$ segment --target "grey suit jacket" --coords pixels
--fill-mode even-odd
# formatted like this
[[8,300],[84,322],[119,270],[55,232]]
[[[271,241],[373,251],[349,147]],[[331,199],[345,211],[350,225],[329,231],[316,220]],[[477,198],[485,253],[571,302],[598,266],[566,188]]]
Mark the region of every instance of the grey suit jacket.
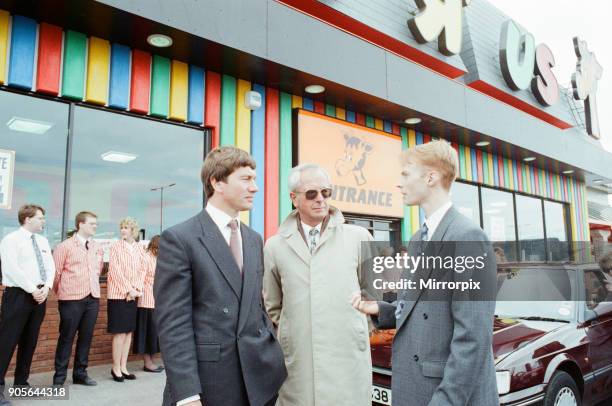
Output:
[[[492,335],[495,301],[469,301],[455,293],[431,299],[432,291],[415,289],[401,291],[397,298],[406,302],[397,320],[395,315],[396,303],[379,302],[380,312],[378,317],[373,319],[377,328],[397,328],[393,343],[392,368],[392,397],[394,406],[468,406],[490,406],[499,405],[492,349]],[[437,254],[441,256],[480,255],[487,252],[486,271],[477,276],[486,289],[495,289],[496,267],[492,247],[485,234],[479,227],[451,207],[442,219],[430,241],[475,241],[469,244],[452,244],[428,243],[423,251],[428,255]],[[429,278],[463,281],[476,276],[468,270],[460,274],[453,271],[430,273]],[[409,255],[419,255],[423,245],[417,232],[412,238],[409,247]]]
[[242,276],[227,244],[218,228],[205,210],[196,216],[163,232],[161,237],[154,284],[155,309],[154,318],[158,328],[160,347],[166,369],[167,381],[164,393],[164,406],[200,393],[205,406],[221,406],[264,405],[276,395],[286,377],[283,353],[276,339],[274,329],[262,305],[263,247],[261,236],[242,223],[241,229],[244,264]]

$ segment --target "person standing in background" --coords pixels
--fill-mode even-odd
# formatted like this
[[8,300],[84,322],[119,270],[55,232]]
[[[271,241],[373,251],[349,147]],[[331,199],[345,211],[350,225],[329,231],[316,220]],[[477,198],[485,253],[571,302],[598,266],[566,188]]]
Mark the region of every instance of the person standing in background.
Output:
[[153,356],[159,352],[159,346],[157,329],[153,320],[153,312],[155,305],[153,293],[153,288],[160,236],[156,235],[151,238],[144,256],[142,263],[144,278],[144,282],[143,295],[137,299],[137,319],[133,351],[134,354],[143,354],[144,362],[143,370],[147,372],[158,373],[165,369],[161,366],[154,365]]
[[5,236],[0,243],[0,256],[2,264],[4,292],[0,309],[0,406],[11,405],[4,397],[5,376],[16,347],[19,343],[15,372],[14,385],[28,385],[31,364],[37,343],[41,324],[45,316],[47,295],[52,286],[55,274],[55,267],[48,240],[40,234],[45,226],[45,211],[40,205],[28,204],[21,207],[18,212],[18,220],[21,227]]
[[142,264],[144,253],[143,249],[136,240],[139,234],[139,225],[134,219],[128,217],[120,221],[120,233],[121,239],[110,246],[109,258],[108,287],[108,300],[107,304],[108,322],[108,332],[113,334],[112,345],[112,355],[113,363],[111,374],[115,382],[122,382],[126,379],[133,380],[137,377],[127,371],[127,361],[131,344],[132,334],[136,328],[137,312],[136,298],[142,296],[144,281],[144,276],[142,272]]
[[53,380],[53,385],[63,385],[65,381],[74,339],[78,331],[73,372],[73,383],[89,386],[97,385],[96,381],[88,376],[87,371],[89,353],[99,309],[100,288],[99,279],[103,264],[103,254],[102,247],[93,240],[97,227],[97,216],[91,212],[84,211],[77,214],[75,220],[76,233],[70,238],[59,244],[54,251],[53,256],[57,270],[53,286],[53,290],[58,298],[58,307],[60,315],[59,336],[55,358],[55,372]]

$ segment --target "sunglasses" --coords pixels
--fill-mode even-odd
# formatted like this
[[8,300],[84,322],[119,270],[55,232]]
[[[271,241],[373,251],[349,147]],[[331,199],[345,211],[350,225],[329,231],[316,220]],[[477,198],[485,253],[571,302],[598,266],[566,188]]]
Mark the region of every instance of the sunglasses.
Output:
[[330,188],[325,188],[320,190],[312,189],[314,190],[301,191],[297,191],[294,193],[304,193],[305,196],[307,200],[312,200],[316,199],[320,191],[322,198],[326,199],[330,197],[332,193],[332,189]]

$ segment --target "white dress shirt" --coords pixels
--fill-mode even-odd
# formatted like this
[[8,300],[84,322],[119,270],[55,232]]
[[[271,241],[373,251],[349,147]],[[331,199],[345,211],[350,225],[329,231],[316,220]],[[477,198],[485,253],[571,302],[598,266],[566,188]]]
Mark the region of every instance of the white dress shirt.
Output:
[[428,229],[427,236],[427,241],[431,241],[431,239],[444,216],[451,207],[453,203],[450,201],[440,207],[435,211],[429,217],[425,219],[425,223]]
[[29,293],[33,293],[37,288],[38,285],[43,284],[51,290],[55,275],[55,266],[48,240],[44,237],[38,234],[34,234],[36,242],[41,253],[46,275],[46,280],[41,280],[39,268],[31,237],[33,234],[21,226],[20,228],[6,235],[0,243],[0,256],[2,264],[2,285],[9,287],[18,287]]
[[[242,252],[242,240],[240,228],[240,219],[237,217],[233,218],[223,211],[208,202],[205,209],[219,229],[225,240],[228,245],[230,244],[231,233],[231,229],[228,224],[229,224],[231,220],[238,220],[238,228],[237,230],[240,247],[240,252]],[[181,400],[176,403],[177,406],[181,406],[190,402],[200,400],[200,395],[195,395],[188,398]]]

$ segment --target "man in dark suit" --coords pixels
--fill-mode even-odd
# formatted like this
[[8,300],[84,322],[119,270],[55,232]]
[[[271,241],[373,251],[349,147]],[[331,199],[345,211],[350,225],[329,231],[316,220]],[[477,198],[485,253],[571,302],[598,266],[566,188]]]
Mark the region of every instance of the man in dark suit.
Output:
[[[492,339],[496,284],[496,271],[495,256],[491,244],[482,229],[452,207],[449,194],[452,183],[457,176],[458,162],[455,150],[446,141],[435,141],[408,149],[401,156],[402,170],[400,187],[406,206],[419,205],[425,212],[425,220],[420,229],[412,236],[408,251],[409,257],[450,257],[456,259],[481,257],[482,269],[457,267],[445,270],[431,266],[420,267],[412,277],[416,287],[398,291],[398,300],[392,304],[384,302],[364,301],[358,292],[353,296],[353,307],[371,316],[376,327],[382,329],[396,328],[393,344],[392,367],[392,394],[394,406],[494,406],[499,404],[492,348]],[[474,280],[480,282],[480,290],[467,291],[435,290],[419,283],[433,280],[458,283]]]
[[239,212],[251,209],[254,195],[258,190],[255,181],[255,162],[249,154],[237,148],[227,146],[214,149],[209,153],[204,163],[201,175],[208,201],[205,209],[194,217],[163,232],[161,238],[154,285],[155,308],[154,317],[158,327],[161,351],[167,374],[167,381],[164,393],[163,405],[249,406],[274,406],[280,388],[287,375],[282,350],[276,339],[275,332],[262,304],[263,245],[261,236],[238,220]]

